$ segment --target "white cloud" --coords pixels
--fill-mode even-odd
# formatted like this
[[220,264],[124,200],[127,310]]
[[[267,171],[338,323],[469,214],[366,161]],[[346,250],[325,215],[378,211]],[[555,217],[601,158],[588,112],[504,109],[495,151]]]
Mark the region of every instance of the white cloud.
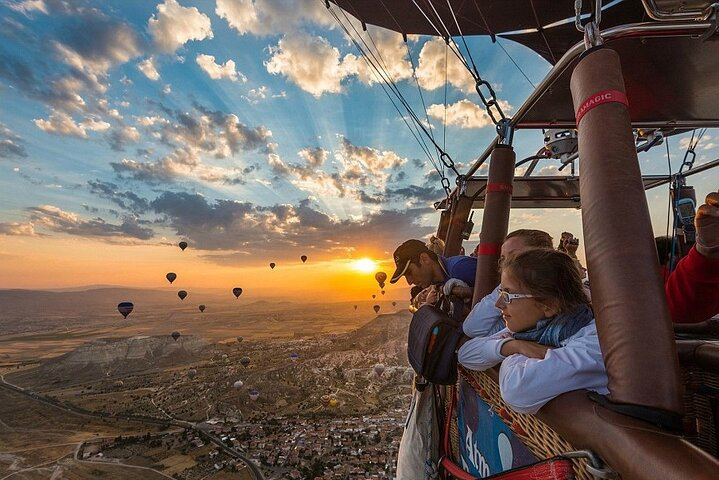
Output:
[[110,124],[104,121],[94,118],[88,117],[80,123],[81,128],[94,131],[103,131],[108,130],[111,126]]
[[0,223],[0,235],[19,236],[35,236],[36,234],[33,224],[29,222],[27,223],[21,223],[14,222],[10,223]]
[[325,93],[340,93],[342,89],[341,81],[350,74],[356,74],[356,64],[354,56],[350,56],[351,60],[348,65],[344,65],[340,58],[340,52],[325,39],[321,37],[316,37],[303,33],[287,34],[279,41],[277,47],[270,47],[271,57],[266,64],[267,71],[272,74],[282,74],[302,89],[317,97]]
[[157,69],[155,62],[155,58],[152,56],[140,62],[137,66],[138,70],[144,74],[147,78],[153,81],[156,81],[160,79],[160,75]]
[[163,95],[169,95],[172,91],[171,85],[169,84],[165,84],[162,90]]
[[12,2],[6,5],[13,10],[26,14],[32,11],[39,11],[45,14],[49,14],[48,8],[44,0],[23,0],[16,2]]
[[83,125],[76,124],[72,118],[64,112],[52,111],[48,119],[33,119],[33,121],[37,127],[46,132],[60,135],[73,136],[83,138],[87,138],[87,134]]
[[157,13],[148,20],[148,29],[158,50],[163,53],[172,53],[187,42],[193,40],[199,41],[214,38],[209,17],[201,12],[195,7],[183,7],[175,0],[166,0],[163,4],[157,5]]
[[236,66],[234,61],[230,59],[226,61],[224,65],[215,63],[215,57],[211,55],[199,54],[196,58],[197,63],[213,80],[226,79],[233,81],[237,81],[246,82],[247,80],[243,74],[236,71]]
[[[480,128],[492,125],[492,121],[485,109],[467,99],[463,99],[451,105],[447,105],[446,112],[446,124],[449,126],[457,126],[464,129],[471,128]],[[445,121],[445,106],[440,104],[433,104],[428,107],[427,111],[430,116],[443,122]],[[504,113],[508,114],[512,108],[508,102],[500,100],[499,105]]]
[[352,55],[348,55],[343,59],[348,71],[355,71],[362,82],[369,85],[385,81],[387,77],[395,82],[410,79],[412,75],[412,67],[407,54],[407,47],[400,33],[389,30],[368,25],[367,32],[363,32],[358,25],[356,30],[366,37],[365,42],[372,47],[376,60],[380,65],[381,74],[375,72],[365,59]]
[[310,23],[331,28],[336,24],[323,3],[316,0],[266,0],[258,1],[252,0],[217,0],[216,14],[220,17],[226,19],[229,25],[241,34],[267,35],[294,32],[304,23]]
[[451,84],[465,93],[475,92],[475,82],[472,76],[466,68],[453,53],[447,51],[447,46],[442,38],[438,37],[426,42],[423,46],[419,55],[419,60],[416,74],[421,87],[428,90],[432,90],[444,86],[446,80]]

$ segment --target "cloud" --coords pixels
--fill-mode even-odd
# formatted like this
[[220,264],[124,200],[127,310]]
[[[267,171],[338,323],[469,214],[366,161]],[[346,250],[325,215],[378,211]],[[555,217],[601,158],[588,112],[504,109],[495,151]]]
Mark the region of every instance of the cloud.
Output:
[[196,58],[197,63],[213,80],[226,79],[233,81],[239,81],[244,83],[248,80],[243,74],[236,71],[235,62],[231,59],[226,61],[224,65],[215,63],[215,57],[211,55],[199,54]]
[[23,1],[12,2],[5,5],[14,10],[26,14],[33,11],[39,11],[45,14],[49,14],[48,8],[44,1],[45,0],[21,0]]
[[85,129],[82,125],[78,124],[67,114],[63,112],[53,111],[50,115],[48,119],[33,119],[33,122],[37,127],[46,132],[60,135],[71,136],[75,136],[81,138],[87,138],[87,134]]
[[37,234],[32,223],[21,223],[14,222],[10,223],[0,223],[0,235],[17,236],[36,236]]
[[[446,114],[446,126],[457,126],[464,129],[477,128],[481,128],[494,125],[492,121],[485,109],[467,99],[463,99],[453,104],[447,106],[445,110],[445,105],[435,104],[428,106],[427,112],[431,117],[439,120],[444,123]],[[499,100],[498,104],[506,116],[513,108],[507,101]]]
[[[410,237],[424,235],[433,231],[434,227],[421,227],[420,217],[432,210],[425,208],[405,211],[380,211],[355,219],[337,219],[318,210],[307,200],[295,205],[283,204],[265,207],[246,202],[226,200],[209,201],[201,194],[165,192],[150,203],[155,212],[166,217],[167,224],[181,236],[190,239],[198,248],[208,250],[232,250],[252,252],[271,252],[279,258],[294,256],[297,251],[333,252],[338,251],[348,252],[355,248],[375,247],[381,251],[391,248]],[[209,260],[220,262],[221,256],[209,256]]]
[[356,73],[356,66],[355,57],[351,56],[351,61],[345,65],[340,58],[340,51],[331,45],[326,39],[309,35],[304,33],[292,33],[284,36],[278,43],[277,47],[270,47],[271,59],[265,63],[268,72],[277,75],[283,75],[302,89],[318,98],[324,93],[342,93],[342,81],[349,75]]
[[168,0],[157,6],[157,12],[148,21],[148,30],[158,51],[162,53],[173,53],[188,41],[194,40],[198,41],[214,38],[209,17],[201,12],[195,7],[183,7],[175,0]]
[[5,125],[0,122],[0,158],[26,158],[28,155],[25,149],[24,143],[21,138]]
[[157,81],[160,79],[160,75],[157,69],[154,56],[151,56],[141,62],[137,66],[138,70],[142,73],[149,79],[153,81]]
[[123,126],[113,130],[107,137],[107,140],[113,150],[118,151],[124,151],[126,145],[130,143],[137,143],[140,139],[140,135],[138,131],[135,127]]
[[239,34],[272,35],[296,31],[302,24],[309,23],[332,28],[335,24],[334,20],[328,13],[326,8],[321,2],[314,0],[297,0],[293,1],[281,0],[264,0],[260,1],[246,0],[217,0],[215,13],[221,18],[226,19],[230,27],[235,29]]
[[319,168],[325,163],[330,153],[320,148],[307,148],[298,152],[298,156],[305,160],[305,164],[286,163],[277,154],[269,154],[268,159],[269,165],[276,174],[287,179],[295,186],[318,197],[336,196],[354,198],[363,203],[375,205],[383,203],[385,190],[392,172],[406,164],[407,160],[390,151],[383,151],[367,146],[357,146],[345,137],[340,137],[340,147],[334,154],[336,168],[334,172],[327,172]]
[[433,90],[445,85],[445,80],[455,87],[467,94],[475,91],[475,82],[472,76],[466,68],[459,60],[456,56],[447,50],[449,48],[440,36],[426,42],[423,46],[420,52],[418,65],[416,73],[418,81],[421,87],[428,90]]
[[92,181],[87,181],[90,188],[90,192],[111,201],[124,210],[127,210],[137,214],[147,211],[149,204],[148,200],[129,190],[121,191],[117,185],[113,183],[103,181],[99,179]]
[[131,217],[126,217],[120,225],[111,224],[98,217],[90,220],[84,220],[74,213],[64,211],[57,207],[50,205],[44,205],[29,208],[31,222],[36,226],[55,232],[85,237],[115,238],[120,237],[146,240],[153,237],[154,233],[151,228],[143,226],[138,219]]

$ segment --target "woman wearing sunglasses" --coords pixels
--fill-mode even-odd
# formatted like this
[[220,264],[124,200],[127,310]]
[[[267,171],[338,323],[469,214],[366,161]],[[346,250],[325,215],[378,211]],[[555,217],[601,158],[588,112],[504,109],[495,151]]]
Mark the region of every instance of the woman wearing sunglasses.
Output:
[[513,409],[521,413],[535,413],[548,401],[563,393],[580,389],[593,390],[601,394],[607,394],[607,379],[592,311],[581,281],[580,273],[571,257],[562,252],[546,249],[534,249],[506,258],[502,264],[501,283],[496,307],[501,311],[506,328],[489,337],[471,339],[460,348],[458,354],[459,362],[467,368],[481,371],[501,363],[499,381],[502,397]]

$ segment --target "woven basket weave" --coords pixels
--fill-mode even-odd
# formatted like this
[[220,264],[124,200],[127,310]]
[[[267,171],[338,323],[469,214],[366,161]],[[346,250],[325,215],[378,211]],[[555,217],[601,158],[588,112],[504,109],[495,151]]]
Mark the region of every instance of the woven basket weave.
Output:
[[[538,420],[534,415],[520,414],[511,410],[501,397],[498,384],[486,373],[467,370],[460,366],[459,371],[461,376],[475,391],[480,398],[490,406],[522,441],[529,450],[540,460],[550,458],[576,449],[545,424]],[[583,461],[573,460],[576,478],[580,480],[593,480],[594,477],[587,472]],[[453,438],[453,451],[456,455],[458,450],[454,449],[458,442],[458,433],[456,422],[452,422],[455,430],[451,431]]]
[[682,366],[681,372],[685,390],[684,398],[685,408],[685,438],[689,441],[703,450],[715,456],[719,456],[719,451],[717,443],[717,425],[719,421],[716,417],[716,406],[719,401],[719,374],[692,365],[690,366]]

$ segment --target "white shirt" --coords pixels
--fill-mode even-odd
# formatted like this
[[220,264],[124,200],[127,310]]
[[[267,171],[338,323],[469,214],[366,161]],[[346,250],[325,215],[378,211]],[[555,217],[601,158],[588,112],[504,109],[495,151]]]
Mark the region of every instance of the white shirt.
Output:
[[608,380],[599,343],[595,322],[593,321],[581,329],[573,336],[563,341],[561,347],[548,350],[544,359],[529,358],[521,354],[515,354],[505,357],[500,353],[503,344],[512,339],[512,333],[506,328],[489,337],[471,339],[462,346],[458,352],[459,363],[469,369],[482,371],[501,363],[499,374],[499,384],[502,397],[512,409],[520,413],[535,413],[546,403],[560,394],[581,389],[593,390],[601,394],[609,393],[607,388]]
[[505,322],[503,321],[501,312],[495,305],[499,297],[499,285],[492,292],[483,298],[476,304],[463,322],[463,329],[466,336],[473,337],[486,337],[494,334],[505,328]]

